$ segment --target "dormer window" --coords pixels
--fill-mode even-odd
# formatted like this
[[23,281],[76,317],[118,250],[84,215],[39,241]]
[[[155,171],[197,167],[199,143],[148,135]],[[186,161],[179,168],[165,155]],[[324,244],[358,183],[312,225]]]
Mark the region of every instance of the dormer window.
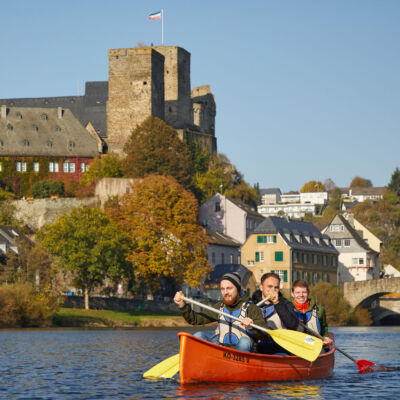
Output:
[[56,133],[57,132],[61,132],[61,127],[57,126],[55,128]]
[[30,144],[29,140],[25,139],[23,142],[23,146],[26,147],[28,147]]
[[13,129],[13,127],[10,123],[7,125],[7,129],[10,131],[14,130]]
[[40,120],[48,120],[48,118],[47,114],[43,113],[45,114],[42,114],[40,118],[42,119]]
[[47,143],[47,145],[49,148],[53,147],[53,142],[49,140]]
[[220,203],[221,202],[216,202],[215,205],[215,212],[219,212],[221,210]]
[[19,112],[17,112],[16,115],[16,119],[17,119],[21,120],[22,118],[22,114]]
[[69,144],[69,150],[72,151],[75,147],[75,143],[72,141],[70,141]]
[[38,130],[38,126],[35,124],[32,125],[33,130],[37,132]]

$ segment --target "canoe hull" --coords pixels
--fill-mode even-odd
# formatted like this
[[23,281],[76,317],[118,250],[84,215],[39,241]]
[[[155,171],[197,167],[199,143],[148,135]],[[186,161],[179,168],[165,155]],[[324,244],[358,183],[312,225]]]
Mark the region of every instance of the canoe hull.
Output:
[[320,355],[313,363],[295,356],[288,356],[268,355],[244,352],[231,349],[208,342],[187,333],[179,333],[180,347],[180,383],[187,383],[207,381],[212,382],[270,381],[320,379],[328,377],[333,373],[334,363],[334,349]]

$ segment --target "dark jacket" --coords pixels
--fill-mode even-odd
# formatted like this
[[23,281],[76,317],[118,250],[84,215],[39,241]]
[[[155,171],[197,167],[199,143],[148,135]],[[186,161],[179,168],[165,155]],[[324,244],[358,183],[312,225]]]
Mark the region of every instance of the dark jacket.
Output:
[[[328,336],[328,326],[326,318],[326,313],[324,307],[320,305],[317,305],[315,299],[311,298],[309,298],[310,304],[306,312],[312,311],[314,307],[317,307],[317,313],[321,328],[321,333],[320,331],[321,336],[326,337]],[[293,302],[293,298],[291,298],[290,301]]]
[[[186,303],[184,307],[180,308],[183,318],[189,323],[193,325],[204,325],[218,320],[218,314],[205,309],[200,312],[197,312],[193,310],[190,304]],[[247,317],[251,318],[255,324],[264,328],[268,329],[260,310],[255,304],[250,304],[247,310]],[[238,297],[236,301],[230,306],[224,305],[231,311],[241,308],[244,303],[249,301],[249,295],[245,294]],[[265,338],[267,334],[255,328],[251,328],[250,331],[253,337],[258,340]],[[223,302],[220,301],[212,307],[219,311]]]
[[[299,324],[299,318],[295,310],[293,303],[289,301],[279,292],[279,302],[273,306],[277,313],[283,324],[287,329],[296,330]],[[262,300],[262,294],[260,290],[256,290],[252,297],[252,301],[256,304]],[[271,302],[267,301],[267,302],[260,306],[263,307],[271,306]]]

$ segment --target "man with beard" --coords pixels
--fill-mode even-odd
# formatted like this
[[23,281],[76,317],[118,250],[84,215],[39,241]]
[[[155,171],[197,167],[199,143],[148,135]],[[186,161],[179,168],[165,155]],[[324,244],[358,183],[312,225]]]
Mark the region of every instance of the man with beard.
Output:
[[[242,351],[253,351],[254,345],[254,341],[260,340],[266,336],[263,332],[250,327],[251,322],[266,329],[267,327],[260,310],[256,305],[249,302],[249,297],[241,289],[241,280],[240,275],[236,272],[224,274],[220,282],[220,288],[223,300],[215,304],[214,308],[241,319],[241,323],[220,314],[213,313],[206,309],[199,312],[194,311],[189,304],[184,302],[182,292],[176,292],[174,299],[175,303],[178,305],[184,319],[189,323],[193,325],[202,325],[218,321],[218,328],[217,330],[219,338],[218,343],[224,346],[235,348]],[[194,335],[206,340],[211,340],[207,334],[201,331]]]

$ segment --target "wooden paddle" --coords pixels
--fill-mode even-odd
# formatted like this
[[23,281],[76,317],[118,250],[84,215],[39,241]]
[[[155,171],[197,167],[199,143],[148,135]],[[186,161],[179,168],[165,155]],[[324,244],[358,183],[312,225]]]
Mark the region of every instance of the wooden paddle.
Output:
[[[270,337],[279,345],[291,353],[299,357],[313,362],[320,354],[322,347],[322,341],[318,338],[313,337],[302,332],[283,329],[276,329],[272,330],[261,327],[255,324],[250,324],[251,327],[269,334]],[[229,318],[240,322],[240,319],[229,314],[191,299],[185,297],[181,298],[186,302],[191,303],[220,315],[223,315]]]
[[[339,348],[335,345],[335,349],[341,353],[352,361],[356,364],[360,372],[364,373],[365,372],[370,372],[374,370],[375,369],[371,366],[376,366],[376,364],[367,360],[357,360],[352,357],[348,354]],[[300,321],[300,325],[309,332],[313,335],[323,340],[323,338],[320,334],[309,328],[304,324]]]

